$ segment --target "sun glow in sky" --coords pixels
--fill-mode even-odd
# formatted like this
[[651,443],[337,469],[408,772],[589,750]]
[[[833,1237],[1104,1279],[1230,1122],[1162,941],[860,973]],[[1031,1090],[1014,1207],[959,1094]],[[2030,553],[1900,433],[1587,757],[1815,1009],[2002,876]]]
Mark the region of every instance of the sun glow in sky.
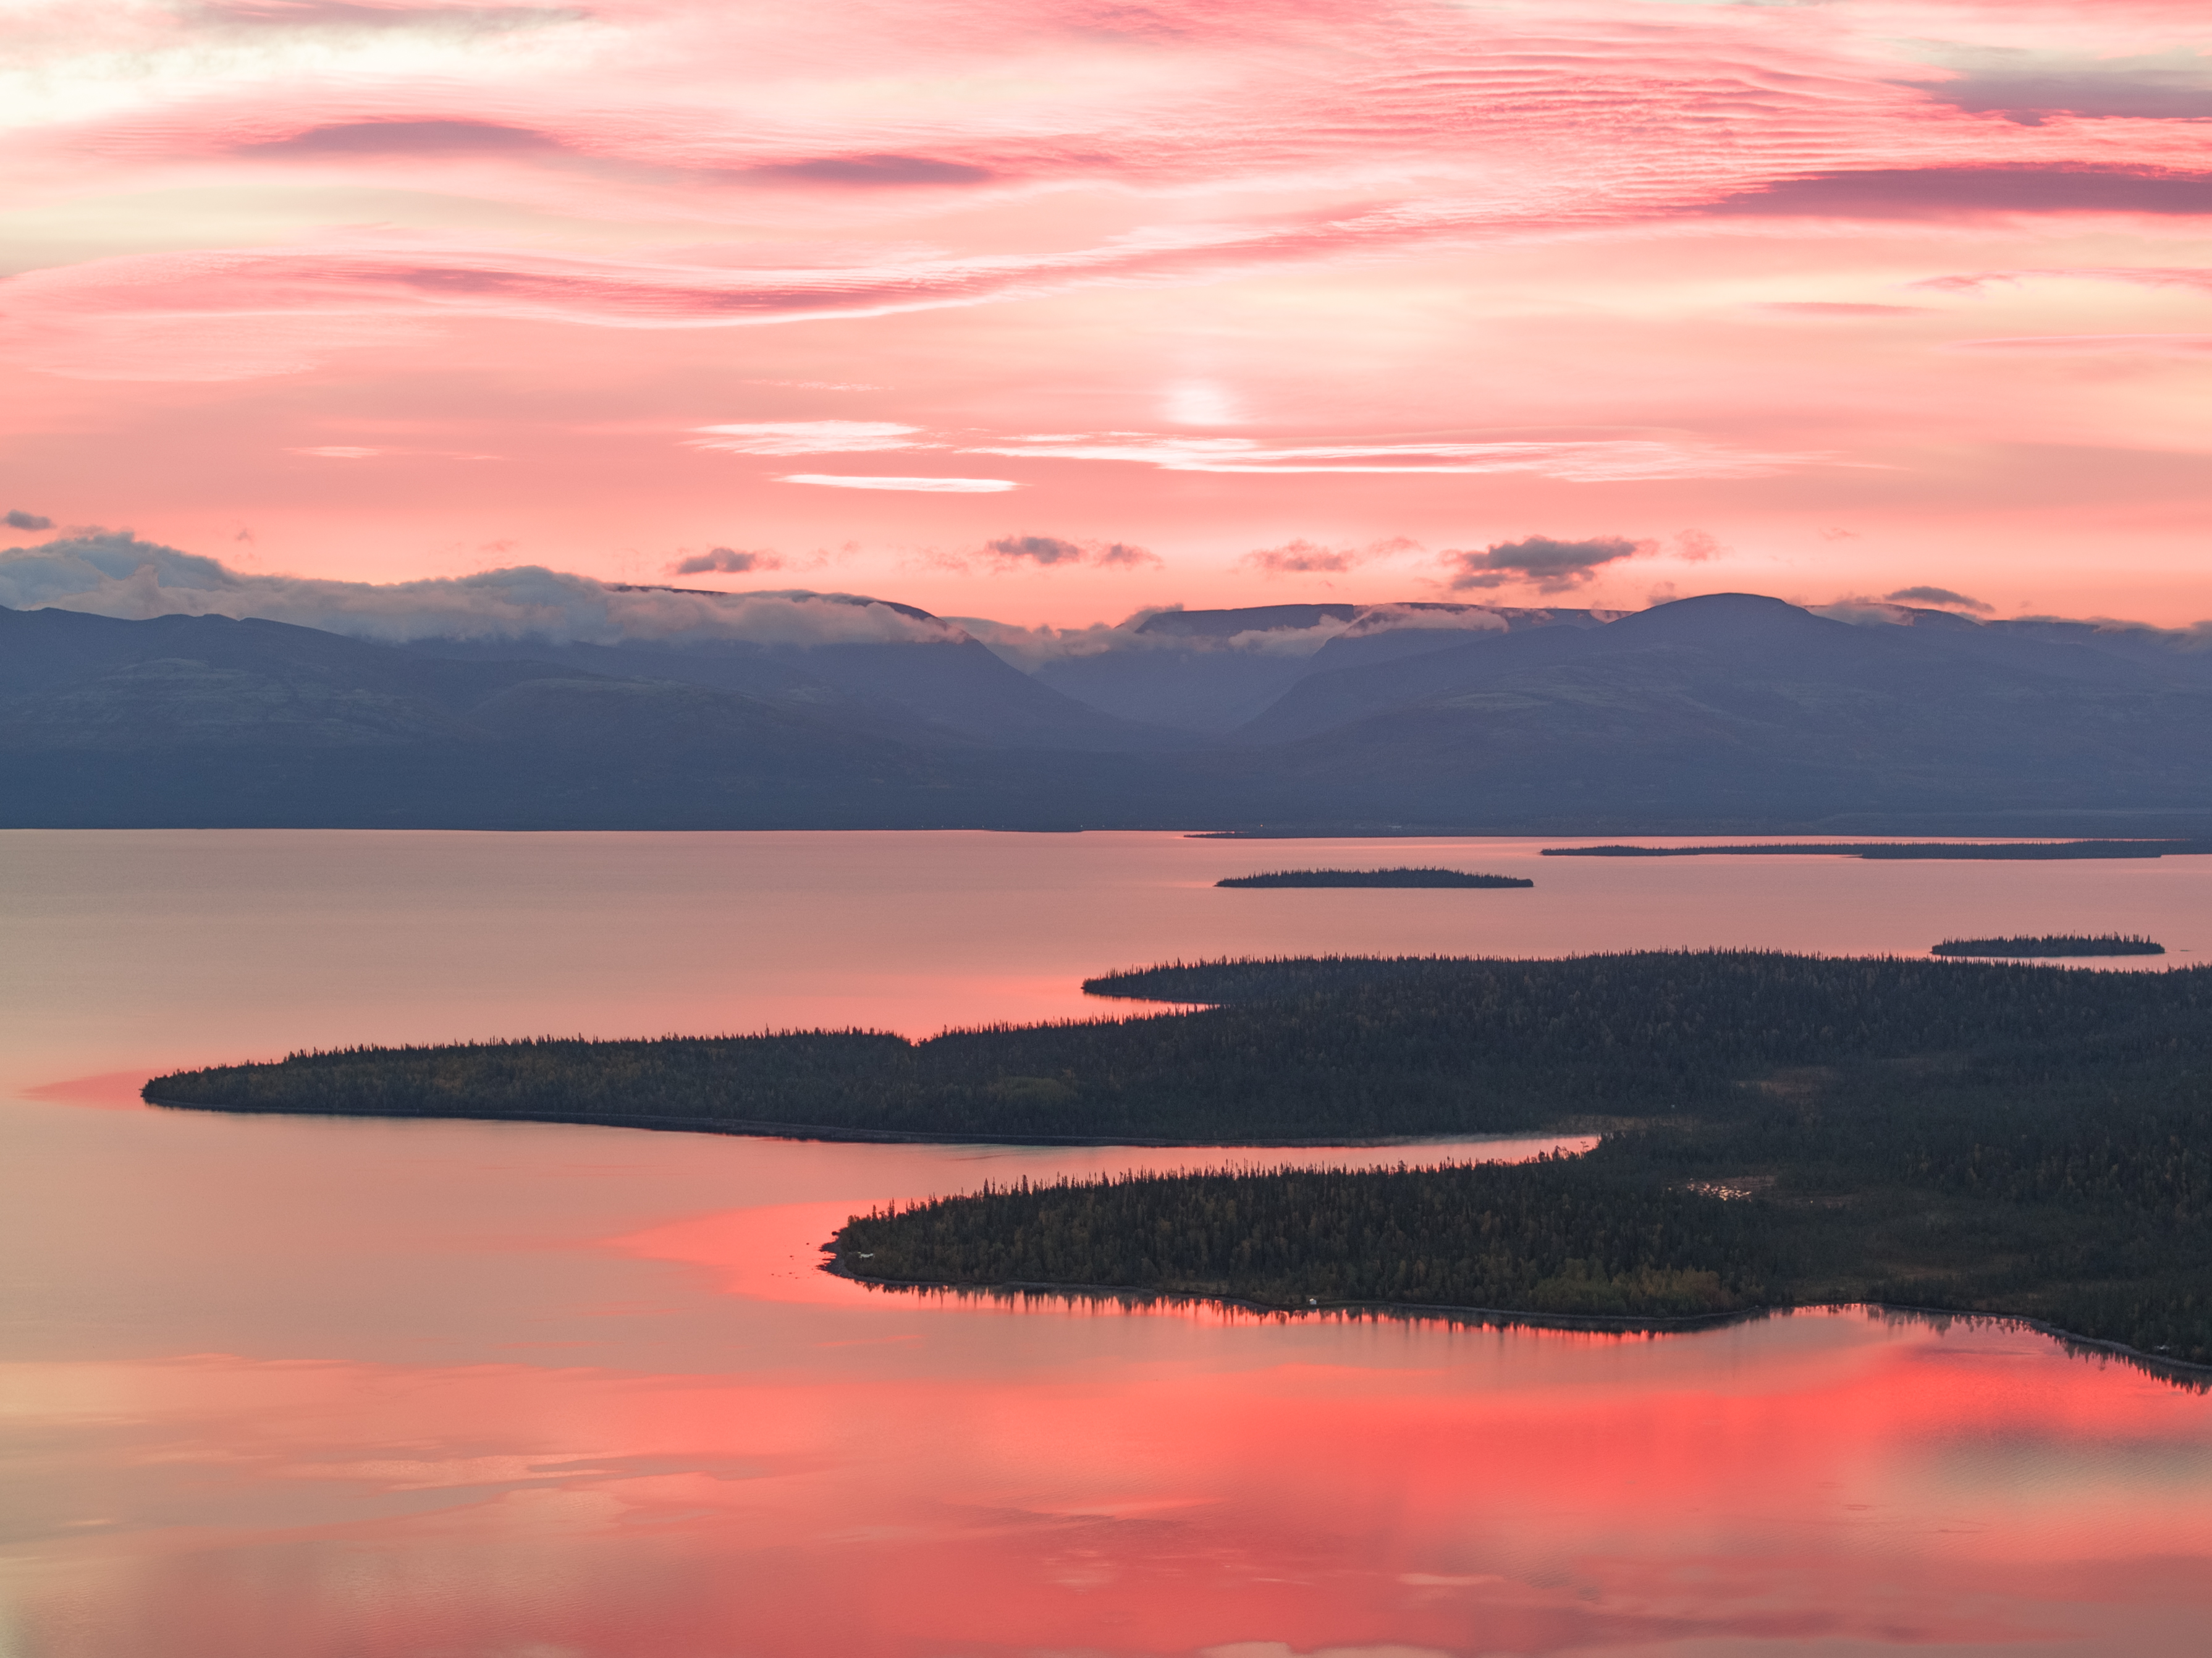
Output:
[[[1653,0],[854,0],[836,6],[665,0],[438,4],[350,0],[14,0],[0,15],[0,121],[6,123],[0,346],[9,365],[0,485],[18,528],[118,527],[251,571],[387,582],[530,563],[629,581],[868,591],[948,614],[1079,625],[1153,604],[1455,598],[1614,606],[1733,587],[1814,602],[1934,586],[2004,613],[2104,614],[2174,624],[2211,615],[2212,13],[2179,0],[1844,0],[1810,5]],[[1579,560],[1490,556],[1531,537],[1601,550]]]

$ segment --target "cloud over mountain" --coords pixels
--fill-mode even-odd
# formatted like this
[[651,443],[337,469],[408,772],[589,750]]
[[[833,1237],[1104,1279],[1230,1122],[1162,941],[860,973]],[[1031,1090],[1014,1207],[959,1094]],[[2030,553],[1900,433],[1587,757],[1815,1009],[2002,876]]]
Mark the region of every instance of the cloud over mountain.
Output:
[[459,577],[378,584],[239,573],[216,560],[137,540],[127,533],[101,533],[0,552],[0,604],[16,609],[58,608],[133,620],[167,615],[216,615],[285,622],[386,643],[429,639],[524,640],[602,644],[731,641],[779,645],[956,641],[967,636],[957,627],[902,607],[858,596],[794,591],[723,594],[606,583],[590,578],[527,565]]
[[1959,609],[1984,614],[1991,612],[1994,607],[1986,603],[1940,586],[1915,586],[1892,592],[1884,596],[1886,601],[1905,604]]
[[1520,541],[1496,543],[1480,551],[1448,551],[1443,556],[1450,571],[1449,586],[1455,591],[1491,589],[1525,581],[1546,594],[1564,592],[1590,581],[1599,567],[1654,550],[1656,544],[1611,535],[1571,542],[1534,534]]
[[705,553],[680,558],[672,568],[671,573],[678,575],[714,573],[739,574],[779,568],[782,561],[771,552],[738,550],[718,546]]
[[998,537],[985,543],[985,552],[1006,564],[1027,563],[1042,568],[1067,563],[1125,567],[1160,564],[1159,557],[1143,547],[1120,542],[1077,542],[1050,535],[1026,534]]

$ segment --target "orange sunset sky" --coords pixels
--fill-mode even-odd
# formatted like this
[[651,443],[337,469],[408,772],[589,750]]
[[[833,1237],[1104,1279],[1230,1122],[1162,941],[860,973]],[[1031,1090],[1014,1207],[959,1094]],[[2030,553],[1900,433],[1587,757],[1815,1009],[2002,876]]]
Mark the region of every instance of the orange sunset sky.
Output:
[[[239,570],[385,584],[532,565],[611,580],[871,592],[951,615],[1079,626],[1152,606],[1437,598],[1614,607],[1731,588],[1817,603],[1935,588],[1982,613],[2121,616],[2177,627],[2211,616],[2212,12],[2173,0],[1847,0],[1797,5],[1670,0],[872,0],[811,6],[647,0],[452,5],[349,0],[26,0],[0,21],[5,119],[3,546],[121,529]],[[1534,536],[1585,548],[1565,564],[1497,554]]]

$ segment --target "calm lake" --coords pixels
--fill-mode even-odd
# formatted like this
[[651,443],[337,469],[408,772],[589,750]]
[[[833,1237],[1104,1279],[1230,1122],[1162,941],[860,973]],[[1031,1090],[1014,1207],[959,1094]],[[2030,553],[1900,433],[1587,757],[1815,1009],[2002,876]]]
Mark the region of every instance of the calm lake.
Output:
[[[1528,953],[1710,944],[1915,955],[1945,936],[2148,932],[2185,966],[2212,954],[2212,859],[2035,864],[1862,862],[1847,859],[1542,859],[1537,841],[1221,842],[1149,834],[496,835],[252,832],[10,832],[0,853],[0,1658],[1415,1658],[1430,1654],[2203,1654],[2212,1624],[2212,1398],[2011,1327],[1906,1321],[1849,1308],[1650,1339],[1153,1305],[890,1295],[822,1275],[816,1248],[855,1208],[1024,1175],[1283,1159],[1285,1155],[836,1145],[555,1126],[229,1118],[138,1107],[136,1089],[154,1071],[322,1046],[557,1033],[611,1036],[861,1024],[923,1035],[952,1023],[1112,1014],[1078,986],[1099,970],[1230,953]],[[1533,876],[1532,890],[1218,890],[1214,878],[1277,868],[1403,862]],[[1433,1148],[1422,1156],[1528,1156],[1518,1144]],[[1297,1153],[1304,1161],[1397,1161],[1395,1151]]]

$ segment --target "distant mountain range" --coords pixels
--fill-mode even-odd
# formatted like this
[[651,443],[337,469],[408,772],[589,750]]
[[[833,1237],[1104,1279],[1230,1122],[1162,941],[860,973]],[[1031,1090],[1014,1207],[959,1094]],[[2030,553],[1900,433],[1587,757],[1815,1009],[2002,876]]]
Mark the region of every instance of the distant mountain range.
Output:
[[428,638],[380,644],[289,623],[205,615],[125,621],[60,609],[0,610],[0,825],[577,828],[1145,827],[1614,832],[2202,833],[2212,826],[2212,654],[2173,635],[2060,622],[1978,623],[1941,610],[1888,609],[1876,621],[1838,621],[1771,598],[1732,594],[1687,599],[1632,614],[1431,604],[1279,606],[1158,613],[1022,667],[1022,650],[900,605],[913,636],[807,644],[690,637],[673,642]]

